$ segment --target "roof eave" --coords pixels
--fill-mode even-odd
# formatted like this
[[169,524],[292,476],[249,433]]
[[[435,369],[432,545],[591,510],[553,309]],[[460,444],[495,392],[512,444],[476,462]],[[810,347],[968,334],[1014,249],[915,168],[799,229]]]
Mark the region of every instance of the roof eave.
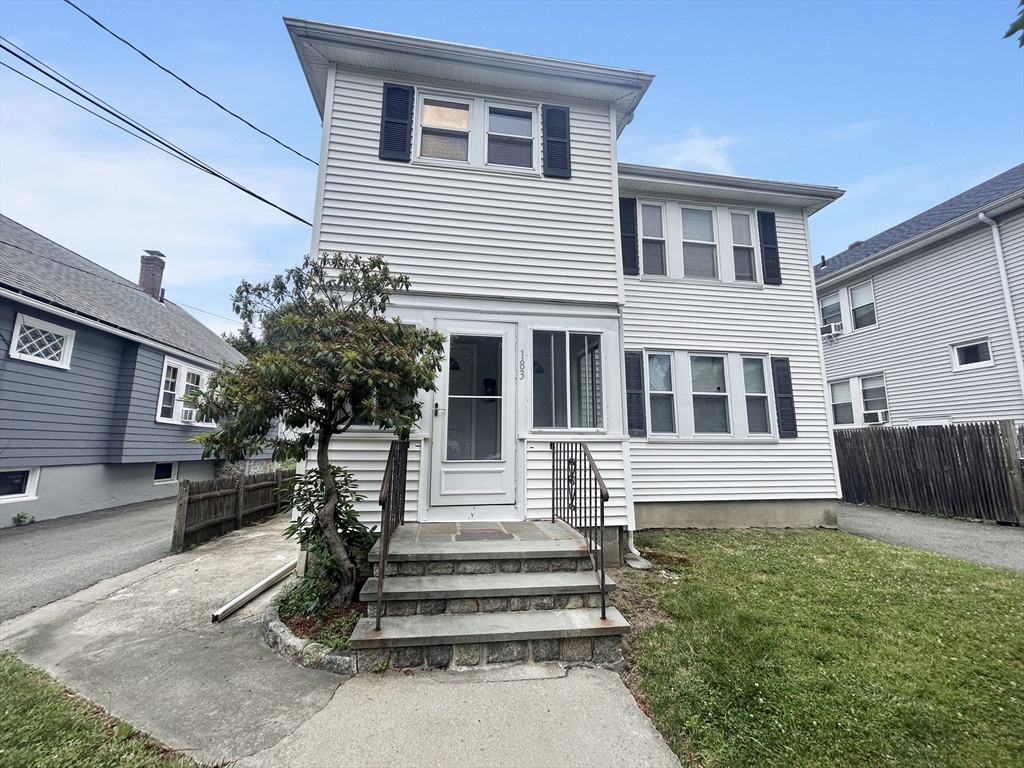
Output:
[[817,288],[826,288],[856,277],[939,241],[982,224],[978,215],[983,213],[990,217],[1000,216],[1009,211],[1024,205],[1024,192],[1017,190],[1011,194],[967,212],[947,222],[887,248],[835,272],[822,277],[816,275],[815,280]]

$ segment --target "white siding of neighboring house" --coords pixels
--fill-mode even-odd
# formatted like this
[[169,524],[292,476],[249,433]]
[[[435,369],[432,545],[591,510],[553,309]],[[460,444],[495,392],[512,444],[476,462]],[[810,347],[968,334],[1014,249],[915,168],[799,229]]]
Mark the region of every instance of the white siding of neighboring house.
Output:
[[322,251],[385,255],[393,269],[411,276],[413,291],[518,299],[615,303],[618,299],[611,113],[607,105],[570,104],[572,179],[554,179],[535,174],[423,162],[391,162],[378,159],[378,147],[383,77],[340,69],[329,83],[325,129],[329,131],[322,206],[318,212],[320,232],[316,245]]
[[[625,348],[629,350],[734,352],[790,358],[799,438],[755,442],[732,438],[675,439],[660,437],[632,437],[629,447],[633,492],[635,502],[786,499],[834,499],[839,493],[825,399],[806,222],[802,212],[776,210],[783,285],[754,287],[748,285],[626,277],[624,317]],[[735,391],[729,397],[743,396]]]
[[[824,345],[829,380],[884,373],[892,425],[906,425],[912,420],[949,419],[954,422],[1005,419],[1024,421],[1024,405],[990,227],[979,222],[977,227],[891,265],[884,265],[872,274],[877,326],[839,336],[834,343]],[[1001,217],[1000,228],[1019,331],[1024,336],[1024,211]],[[959,371],[953,369],[950,345],[988,337],[995,366]],[[858,278],[841,286],[841,290],[866,278]],[[831,294],[836,288],[830,287],[820,293]]]

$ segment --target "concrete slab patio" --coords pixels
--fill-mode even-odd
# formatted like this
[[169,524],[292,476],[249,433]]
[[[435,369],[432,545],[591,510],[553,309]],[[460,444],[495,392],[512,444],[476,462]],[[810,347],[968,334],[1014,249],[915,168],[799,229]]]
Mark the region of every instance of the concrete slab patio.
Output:
[[13,650],[25,661],[46,670],[80,694],[173,747],[207,763],[240,760],[249,766],[428,766],[548,766],[678,766],[677,760],[613,672],[539,665],[458,672],[371,675],[345,680],[329,673],[306,669],[272,653],[260,638],[260,618],[273,593],[265,594],[219,625],[210,624],[211,612],[294,557],[297,547],[280,535],[289,521],[278,519],[225,536],[196,550],[159,560],[0,624],[0,648]]

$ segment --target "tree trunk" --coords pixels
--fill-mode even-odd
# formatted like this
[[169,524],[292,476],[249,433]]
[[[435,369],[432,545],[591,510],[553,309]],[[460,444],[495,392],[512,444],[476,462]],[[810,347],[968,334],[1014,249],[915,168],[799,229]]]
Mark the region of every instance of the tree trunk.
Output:
[[356,576],[356,567],[348,553],[344,541],[340,535],[335,520],[335,511],[337,504],[337,488],[330,468],[328,450],[331,437],[331,432],[323,431],[319,434],[317,453],[317,463],[324,486],[326,503],[318,512],[317,518],[331,554],[341,565],[346,575],[339,589],[338,597],[345,606],[353,600]]

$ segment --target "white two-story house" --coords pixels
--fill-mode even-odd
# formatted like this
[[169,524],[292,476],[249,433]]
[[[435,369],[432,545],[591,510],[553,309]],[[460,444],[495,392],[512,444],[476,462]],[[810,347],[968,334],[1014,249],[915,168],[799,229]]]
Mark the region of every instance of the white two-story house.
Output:
[[842,428],[884,425],[920,426],[1009,419],[1024,422],[1024,167],[1019,165],[900,224],[848,248],[815,268],[833,423]]
[[[404,321],[438,329],[448,337],[445,363],[411,440],[406,520],[421,522],[533,520],[551,518],[551,441],[576,440],[587,443],[609,490],[606,525],[623,530],[660,526],[810,526],[830,523],[840,493],[830,430],[808,237],[808,217],[843,194],[836,188],[619,164],[615,146],[654,77],[643,72],[556,60],[286,18],[287,26],[324,124],[311,251],[380,254],[413,282],[411,292],[394,297],[393,310]],[[391,435],[364,426],[335,440],[333,462],[353,470],[365,490],[379,487]],[[367,501],[364,512],[372,522],[377,508]]]

